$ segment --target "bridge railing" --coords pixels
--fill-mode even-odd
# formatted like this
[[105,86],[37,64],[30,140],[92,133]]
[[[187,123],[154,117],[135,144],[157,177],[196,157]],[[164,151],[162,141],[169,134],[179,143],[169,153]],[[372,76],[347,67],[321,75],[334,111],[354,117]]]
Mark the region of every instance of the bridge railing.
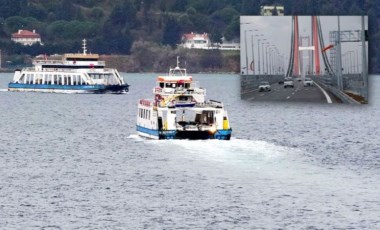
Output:
[[344,92],[340,90],[336,87],[336,77],[332,75],[325,75],[321,76],[312,76],[311,78],[325,89],[327,90],[342,101],[343,103],[348,104],[360,104],[360,102],[356,101],[356,100],[349,96]]

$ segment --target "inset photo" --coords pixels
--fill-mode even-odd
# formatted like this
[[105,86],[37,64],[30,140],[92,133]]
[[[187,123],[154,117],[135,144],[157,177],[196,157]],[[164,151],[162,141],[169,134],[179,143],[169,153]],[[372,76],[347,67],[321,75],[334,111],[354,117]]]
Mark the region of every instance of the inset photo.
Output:
[[240,54],[241,72],[241,98],[253,102],[267,101],[284,102],[339,103],[348,104],[368,104],[368,41],[367,36],[368,20],[367,16],[283,16],[279,17],[261,16],[240,16],[240,32],[241,50]]

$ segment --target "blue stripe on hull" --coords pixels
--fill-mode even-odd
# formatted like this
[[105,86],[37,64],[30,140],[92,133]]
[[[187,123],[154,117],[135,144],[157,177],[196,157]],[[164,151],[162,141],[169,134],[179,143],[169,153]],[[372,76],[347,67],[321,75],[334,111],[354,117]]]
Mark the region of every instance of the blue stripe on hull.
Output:
[[[137,131],[148,135],[145,136],[150,136],[150,138],[159,139],[181,139],[176,136],[178,131],[174,130],[170,130],[160,131],[153,129],[146,128],[138,125],[136,125],[136,127]],[[208,139],[212,139],[229,140],[231,136],[232,132],[232,128],[227,130],[217,130],[215,134],[214,135],[210,135]],[[196,132],[198,131],[193,131]]]
[[129,85],[62,85],[40,84],[31,84],[13,83],[9,83],[7,87],[11,90],[20,91],[33,91],[52,92],[50,91],[56,92],[73,91],[71,92],[80,91],[85,91],[91,93],[102,93],[111,92],[120,93],[127,92],[129,87]]
[[9,88],[24,89],[52,89],[71,90],[98,90],[105,89],[105,86],[103,85],[61,85],[41,84],[29,84],[13,83],[9,83],[8,86]]
[[150,129],[140,126],[136,125],[136,127],[137,131],[148,134],[148,135],[157,136],[158,138],[159,134],[159,131],[157,130]]

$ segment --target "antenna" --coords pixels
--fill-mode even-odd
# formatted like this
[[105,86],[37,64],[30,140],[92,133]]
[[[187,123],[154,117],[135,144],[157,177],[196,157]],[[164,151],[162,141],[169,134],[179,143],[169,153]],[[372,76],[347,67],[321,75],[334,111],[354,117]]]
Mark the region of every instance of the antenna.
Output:
[[177,66],[179,69],[179,62],[180,64],[179,60],[179,56],[177,56]]

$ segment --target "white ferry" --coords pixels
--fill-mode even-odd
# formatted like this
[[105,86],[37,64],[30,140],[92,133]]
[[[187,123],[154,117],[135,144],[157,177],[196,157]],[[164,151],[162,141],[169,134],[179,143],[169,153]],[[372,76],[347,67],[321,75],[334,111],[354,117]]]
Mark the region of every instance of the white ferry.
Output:
[[27,67],[20,70],[16,70],[13,81],[8,84],[8,91],[28,91],[41,92],[64,93],[126,93],[129,89],[129,85],[125,83],[119,72],[115,69],[105,67],[105,61],[99,61],[99,54],[87,54],[86,41],[84,38],[83,43],[83,53],[71,54],[64,54],[62,60],[33,60],[33,67]]
[[227,111],[224,108],[223,103],[211,100],[205,102],[206,90],[197,86],[197,82],[193,82],[191,76],[187,76],[186,69],[178,67],[179,62],[177,58],[177,67],[170,68],[168,76],[157,76],[157,84],[153,91],[155,96],[153,101],[143,99],[139,100],[138,106],[137,123],[136,127],[139,135],[147,138],[158,139],[213,139],[230,140],[232,131],[229,123]]

